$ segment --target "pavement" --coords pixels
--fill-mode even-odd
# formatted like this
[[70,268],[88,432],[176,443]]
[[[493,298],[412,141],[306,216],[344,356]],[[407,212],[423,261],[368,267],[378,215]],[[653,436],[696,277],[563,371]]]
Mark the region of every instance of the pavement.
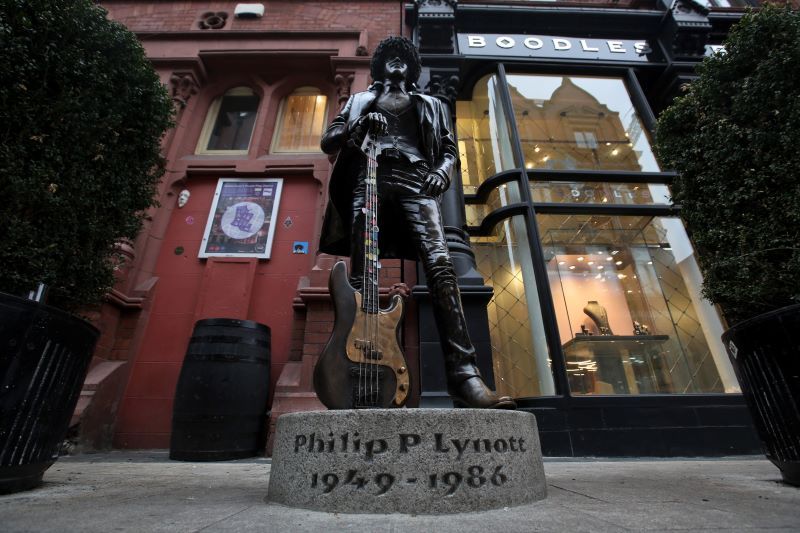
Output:
[[715,532],[800,531],[800,488],[782,484],[779,471],[768,461],[758,456],[711,459],[544,459],[549,497],[537,503],[488,511],[450,515],[352,514],[313,512],[271,504],[265,500],[271,465],[269,459],[259,458],[211,463],[170,461],[166,451],[117,451],[61,457],[45,474],[42,488],[0,497],[0,532],[44,531],[73,532],[206,532],[241,531],[278,532],[353,531],[376,532],[504,532],[711,531]]

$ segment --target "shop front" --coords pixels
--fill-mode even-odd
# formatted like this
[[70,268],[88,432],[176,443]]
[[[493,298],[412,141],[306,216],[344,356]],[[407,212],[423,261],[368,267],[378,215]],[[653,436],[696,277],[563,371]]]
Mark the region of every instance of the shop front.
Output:
[[[693,75],[694,66],[715,49],[737,12],[714,13],[693,2],[652,5],[650,9],[525,7],[516,2],[488,5],[423,2],[407,14],[432,81],[450,79],[461,162],[461,189],[453,192],[463,209],[450,211],[449,225],[462,229],[471,251],[461,254],[475,266],[462,284],[467,301],[476,291],[476,276],[491,295],[484,315],[471,317],[487,324],[489,339],[484,368],[490,367],[498,393],[514,396],[521,408],[536,413],[546,455],[720,455],[758,452],[758,445],[720,336],[725,327],[717,310],[701,296],[702,280],[692,245],[669,196],[674,173],[660,167],[652,148],[656,114]],[[423,405],[437,403],[437,379],[423,374]],[[514,4],[514,18],[500,21]],[[420,316],[425,317],[423,294]],[[421,344],[424,366],[426,346]]]

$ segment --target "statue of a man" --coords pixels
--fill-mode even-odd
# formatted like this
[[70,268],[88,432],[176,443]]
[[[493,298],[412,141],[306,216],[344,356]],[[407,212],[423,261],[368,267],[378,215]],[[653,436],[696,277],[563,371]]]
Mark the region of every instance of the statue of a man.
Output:
[[438,198],[449,186],[455,170],[458,153],[448,111],[442,101],[414,91],[421,69],[419,54],[411,41],[403,37],[391,37],[379,43],[371,62],[371,73],[374,83],[367,91],[352,95],[322,137],[321,146],[324,153],[337,155],[330,183],[330,197],[322,231],[320,250],[329,254],[351,257],[351,285],[360,289],[363,272],[363,247],[366,159],[359,149],[368,131],[380,144],[382,150],[377,160],[379,247],[381,257],[422,261],[433,304],[433,309],[444,357],[449,393],[457,406],[477,408],[516,408],[510,396],[499,397],[486,386],[476,365],[475,349],[469,337],[454,269],[446,244]]

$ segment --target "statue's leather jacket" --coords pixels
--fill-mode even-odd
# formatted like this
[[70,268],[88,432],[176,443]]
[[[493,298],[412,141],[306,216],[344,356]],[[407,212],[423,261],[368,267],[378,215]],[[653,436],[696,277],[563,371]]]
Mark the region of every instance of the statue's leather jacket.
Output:
[[[320,252],[342,256],[350,255],[351,239],[350,225],[353,201],[353,192],[366,160],[359,148],[349,141],[359,119],[375,109],[374,103],[379,93],[380,85],[373,85],[369,90],[352,95],[335,119],[331,123],[323,135],[320,148],[326,153],[337,156],[333,168],[329,185],[329,200],[326,210],[320,242]],[[457,150],[449,111],[444,103],[434,97],[410,92],[419,125],[418,132],[420,139],[419,148],[428,160],[430,170],[443,178],[447,186],[451,183],[457,160]],[[381,241],[387,243],[381,247],[381,257],[417,260],[416,252],[408,246],[408,239],[402,238],[402,227],[381,227]]]

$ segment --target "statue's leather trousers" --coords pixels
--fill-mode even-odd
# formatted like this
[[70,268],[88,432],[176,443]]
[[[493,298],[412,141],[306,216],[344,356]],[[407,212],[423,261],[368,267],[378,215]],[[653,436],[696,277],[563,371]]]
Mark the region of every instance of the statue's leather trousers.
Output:
[[[454,268],[447,249],[439,204],[435,198],[420,193],[420,188],[427,173],[427,164],[423,162],[398,164],[394,161],[379,163],[378,176],[378,227],[386,223],[403,225],[407,236],[411,241],[423,266],[431,296],[433,312],[443,350],[448,389],[455,405],[461,407],[514,409],[517,404],[508,396],[499,397],[485,385],[476,364],[476,351],[470,339],[463,311]],[[355,190],[352,220],[351,283],[355,288],[361,288],[364,265],[364,180],[362,175]]]
[[[477,367],[475,349],[470,339],[462,307],[454,268],[447,249],[439,203],[434,197],[419,193],[419,188],[427,173],[427,165],[423,163],[378,166],[378,224],[381,228],[384,223],[403,225],[405,235],[411,240],[423,267],[432,299],[433,311],[445,359],[448,383],[452,387],[472,377],[480,376]],[[351,285],[360,289],[364,263],[363,235],[365,214],[361,211],[365,205],[364,182],[361,178],[354,194],[351,264]]]

